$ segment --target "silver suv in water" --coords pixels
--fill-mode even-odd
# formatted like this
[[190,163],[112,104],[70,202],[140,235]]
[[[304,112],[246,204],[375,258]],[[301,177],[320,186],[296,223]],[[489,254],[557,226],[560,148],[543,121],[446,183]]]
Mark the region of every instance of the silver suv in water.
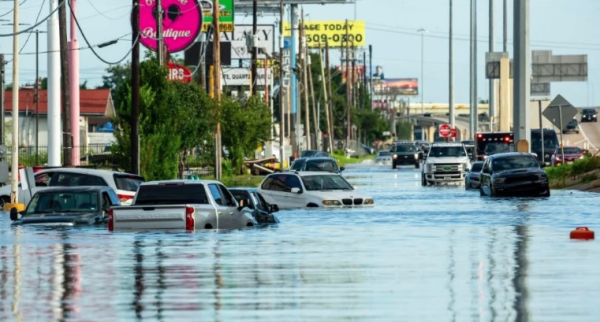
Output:
[[422,185],[427,186],[428,184],[443,183],[452,183],[457,182],[464,183],[467,171],[470,167],[470,162],[468,154],[463,143],[433,143],[430,149],[427,157],[423,166],[422,175]]

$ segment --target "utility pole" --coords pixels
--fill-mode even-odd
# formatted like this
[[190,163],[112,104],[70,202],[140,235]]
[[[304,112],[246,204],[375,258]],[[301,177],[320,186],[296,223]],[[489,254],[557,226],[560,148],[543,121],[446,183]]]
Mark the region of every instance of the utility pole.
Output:
[[[79,68],[79,50],[76,49],[79,47],[76,37],[77,32],[76,13],[76,0],[70,0],[71,16],[70,29],[69,55],[69,75],[70,91],[71,131],[72,144],[71,157],[71,165],[76,166],[80,166],[80,146],[81,144],[79,126],[80,108]],[[68,2],[65,6],[69,4]]]
[[[221,80],[220,73],[221,69],[220,56],[220,32],[219,19],[220,15],[219,0],[214,0],[213,5],[213,28],[214,32],[213,39],[213,43],[214,79],[214,89],[215,98],[220,116],[221,84],[220,86]],[[216,135],[216,153],[215,174],[216,180],[220,181],[222,178],[222,167],[221,124],[220,119],[217,124]]]
[[35,94],[34,92],[35,108],[36,112],[35,135],[35,149],[36,157],[35,159],[36,165],[39,165],[39,30],[36,29],[35,34],[36,32],[36,72],[34,88]]
[[[299,117],[297,109],[298,89],[298,81],[296,72],[292,72],[292,76],[291,93],[290,92],[292,110],[290,138],[291,138],[292,152],[294,158],[297,156],[299,139],[298,134]],[[297,70],[296,55],[297,36],[298,16],[297,12],[298,6],[297,4],[291,4],[290,7],[291,31],[291,65],[293,70]]]
[[279,54],[280,68],[279,67],[280,77],[279,104],[280,112],[280,121],[279,119],[280,127],[279,135],[280,143],[280,171],[283,171],[284,167],[284,153],[285,119],[284,102],[285,98],[284,93],[284,79],[285,75],[284,70],[284,66],[287,66],[284,63],[284,40],[283,36],[284,30],[283,26],[284,24],[284,5],[283,0],[280,0],[280,12],[279,35],[280,50]]
[[477,130],[477,97],[476,70],[477,61],[476,44],[476,33],[476,0],[471,0],[470,3],[471,4],[470,11],[470,124],[469,137],[474,140],[474,135]]
[[426,29],[422,28],[421,28],[417,31],[421,33],[421,83],[419,87],[420,87],[421,97],[421,114],[425,114],[424,111],[424,35],[427,31]]
[[324,95],[326,121],[327,125],[328,139],[328,143],[330,152],[333,152],[333,147],[332,128],[330,115],[329,108],[329,99],[327,85],[329,81],[325,76],[325,62],[323,58],[324,54],[320,46],[319,50],[321,67],[322,88]]
[[5,98],[5,58],[4,54],[0,54],[0,136],[1,134],[0,140],[0,144],[3,145],[5,144],[5,106],[4,102]]
[[370,103],[370,107],[372,111],[373,109],[373,95],[374,97],[373,88],[373,75],[372,62],[372,58],[373,50],[372,45],[369,45],[369,76],[370,78],[369,83]]
[[320,130],[318,119],[318,115],[316,109],[316,101],[315,97],[313,80],[312,69],[312,64],[311,57],[307,52],[308,68],[308,74],[310,93],[312,100],[312,104],[313,124],[315,136],[315,149],[317,149],[318,145]]
[[307,46],[304,28],[304,8],[301,11],[301,18],[302,16],[300,27],[300,51],[301,63],[303,82],[304,93],[305,111],[305,122],[304,122],[306,142],[306,149],[311,151],[311,138],[310,123],[309,100],[309,89],[307,61]]
[[11,148],[12,152],[11,179],[11,204],[9,209],[7,209],[6,204],[3,209],[6,211],[13,207],[16,206],[19,208],[18,201],[18,183],[19,179],[18,166],[18,134],[19,112],[19,37],[18,33],[19,23],[19,0],[14,0],[13,32],[16,34],[13,37],[13,81],[12,104],[12,141]]
[[63,161],[65,166],[72,166],[72,161],[71,156],[73,144],[71,129],[71,112],[69,80],[69,59],[67,35],[67,0],[62,0],[62,4],[59,8],[59,31],[60,51],[61,81],[60,79],[61,89],[62,123],[64,160]]
[[[496,83],[495,79],[491,78],[489,80],[489,111],[488,113],[491,120],[495,120],[496,110]],[[490,0],[489,3],[489,52],[492,53],[494,52],[494,0]],[[494,126],[492,121],[490,123],[490,131],[494,132]]]
[[[251,91],[251,96],[256,95],[257,79],[257,66],[258,52],[257,41],[258,29],[257,25],[258,13],[258,9],[257,0],[253,0],[253,25],[252,42],[251,65],[251,84],[252,82]],[[265,86],[266,84],[266,77],[265,79]]]
[[131,168],[131,172],[134,174],[140,175],[140,153],[139,130],[139,119],[140,97],[140,51],[138,39],[139,37],[140,21],[139,0],[133,0],[132,17],[132,34],[133,42],[131,71],[132,73],[132,92],[131,105],[132,103],[131,116],[132,121],[131,130],[131,159],[132,163]]
[[[451,128],[455,128],[455,119],[454,96],[454,87],[453,64],[453,0],[450,0],[449,11],[449,17],[450,15],[449,22],[449,122]],[[429,138],[432,142],[433,142],[433,138]]]
[[508,52],[508,4],[508,0],[503,0],[503,52]]
[[159,65],[164,66],[165,64],[164,50],[163,25],[163,15],[162,0],[156,0],[155,14],[156,26],[157,52],[157,56]]
[[328,41],[326,39],[325,43],[326,47],[325,58],[325,67],[327,71],[327,76],[326,80],[328,96],[327,105],[328,110],[329,108],[330,128],[328,129],[329,133],[330,140],[332,144],[330,148],[333,153],[334,149],[333,145],[335,138],[334,131],[335,133],[335,120],[333,110],[333,106],[332,89],[331,82],[332,80],[330,67],[330,57]]
[[350,78],[351,80],[350,71],[350,65],[349,56],[350,50],[348,38],[349,33],[348,28],[348,21],[347,18],[345,23],[346,37],[346,45],[345,43],[346,51],[345,55],[346,61],[346,66],[345,70],[346,74],[346,148],[349,148],[351,127],[350,111],[351,109],[351,91]]
[[49,7],[51,14],[47,24],[48,36],[47,41],[48,57],[47,64],[48,76],[47,87],[48,117],[48,166],[58,167],[62,165],[61,158],[61,128],[60,69],[60,49],[58,15],[56,11],[59,0],[49,0]]

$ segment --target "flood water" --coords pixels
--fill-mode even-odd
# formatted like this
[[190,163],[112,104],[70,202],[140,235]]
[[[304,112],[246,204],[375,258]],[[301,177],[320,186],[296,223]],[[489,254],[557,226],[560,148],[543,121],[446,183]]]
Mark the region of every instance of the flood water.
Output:
[[408,168],[393,171],[390,166],[359,165],[350,167],[344,174],[360,191],[375,196],[375,208],[322,211],[297,210],[277,213],[282,223],[268,228],[223,232],[167,233],[108,232],[105,227],[79,228],[12,228],[7,214],[0,217],[0,321],[381,321],[598,321],[600,314],[600,241],[570,241],[569,232],[579,225],[600,231],[600,196],[593,193],[554,191],[552,197],[541,199],[499,199],[481,198],[478,192],[465,191],[463,186],[421,187],[419,170]]

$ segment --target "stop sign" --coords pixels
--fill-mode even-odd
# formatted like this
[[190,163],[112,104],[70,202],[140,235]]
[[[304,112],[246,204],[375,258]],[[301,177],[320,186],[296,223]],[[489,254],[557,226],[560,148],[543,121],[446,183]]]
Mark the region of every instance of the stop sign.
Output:
[[452,128],[447,124],[441,124],[439,127],[438,131],[440,136],[445,138],[450,136],[451,134]]

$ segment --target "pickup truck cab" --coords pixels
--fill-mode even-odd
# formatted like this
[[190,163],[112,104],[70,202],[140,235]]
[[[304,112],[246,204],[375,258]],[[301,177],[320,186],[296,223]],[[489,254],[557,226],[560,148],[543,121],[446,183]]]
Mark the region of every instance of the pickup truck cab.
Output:
[[217,181],[199,180],[167,180],[142,183],[138,189],[131,206],[112,207],[108,214],[108,230],[137,229],[183,229],[187,230],[204,229],[237,229],[258,225],[248,208],[238,203],[229,190],[221,183]]
[[422,174],[422,186],[426,186],[430,184],[459,182],[464,183],[467,172],[471,166],[469,157],[463,143],[434,143],[431,147],[423,167]]

